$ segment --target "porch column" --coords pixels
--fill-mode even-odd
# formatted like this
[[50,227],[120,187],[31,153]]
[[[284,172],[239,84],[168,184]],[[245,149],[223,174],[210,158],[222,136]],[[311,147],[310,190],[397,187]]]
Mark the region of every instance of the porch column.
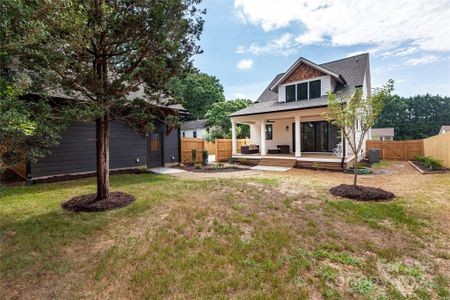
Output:
[[233,120],[231,120],[232,130],[232,155],[237,155],[237,148],[236,131],[236,122]]
[[261,155],[266,155],[266,143],[265,126],[265,120],[261,120],[260,129],[260,141],[261,139],[260,146],[260,151]]
[[299,116],[295,116],[295,156],[297,157],[301,157],[301,117]]

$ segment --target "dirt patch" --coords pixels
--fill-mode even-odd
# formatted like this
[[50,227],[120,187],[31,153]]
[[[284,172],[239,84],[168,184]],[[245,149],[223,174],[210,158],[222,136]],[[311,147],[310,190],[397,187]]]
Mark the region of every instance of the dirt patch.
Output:
[[201,168],[196,168],[195,166],[191,165],[183,165],[185,166],[180,166],[179,168],[190,172],[203,173],[213,173],[226,172],[230,172],[243,171],[248,169],[236,166],[224,166],[220,167],[216,165],[211,165],[201,166]]
[[[94,177],[96,176],[96,172],[93,172],[89,173],[81,174],[65,175],[61,175],[38,179],[33,180],[33,183],[39,184],[42,183],[52,183],[56,182],[74,180],[78,179]],[[116,170],[110,171],[110,175],[131,174],[143,174],[150,173],[149,171],[140,169],[126,169],[124,170]]]
[[356,186],[344,184],[339,185],[330,189],[330,193],[336,196],[352,199],[364,201],[376,201],[389,200],[394,198],[396,196],[392,193],[379,188],[360,186]]
[[97,212],[119,208],[125,207],[135,201],[135,197],[129,194],[121,192],[112,192],[108,198],[96,202],[96,194],[91,194],[79,196],[73,198],[61,204],[62,209],[74,212]]

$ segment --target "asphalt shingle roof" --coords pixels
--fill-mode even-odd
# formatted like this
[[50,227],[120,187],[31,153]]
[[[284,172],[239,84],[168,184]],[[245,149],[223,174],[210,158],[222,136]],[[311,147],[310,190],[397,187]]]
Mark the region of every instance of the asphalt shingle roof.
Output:
[[[273,79],[254,104],[248,107],[233,113],[229,116],[237,116],[275,112],[318,107],[322,107],[327,105],[327,97],[325,96],[318,98],[292,102],[278,102],[278,94],[268,89],[279,80],[285,73],[280,73]],[[358,55],[326,63],[320,64],[320,66],[329,70],[342,76],[346,82],[346,85],[344,86],[338,84],[334,92],[339,92],[345,95],[350,95],[355,89],[355,87],[363,85],[365,72],[368,62],[368,53]]]
[[181,128],[183,130],[190,130],[202,128],[206,128],[207,126],[207,120],[201,119],[198,120],[188,121],[183,122]]

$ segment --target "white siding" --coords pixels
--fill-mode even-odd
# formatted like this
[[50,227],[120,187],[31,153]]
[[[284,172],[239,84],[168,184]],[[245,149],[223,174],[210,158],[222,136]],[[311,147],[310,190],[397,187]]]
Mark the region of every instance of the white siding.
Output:
[[281,120],[275,120],[275,123],[266,123],[268,124],[272,124],[273,128],[273,139],[271,140],[266,140],[266,148],[269,149],[274,149],[279,145],[290,145],[290,151],[292,152],[293,151],[292,146],[292,123],[295,121],[292,119],[285,119]]
[[286,85],[283,84],[278,87],[278,101],[281,102],[285,102],[286,98]]
[[260,133],[260,123],[256,123],[254,124],[250,124],[250,136],[251,144],[253,144],[260,145],[261,140]]
[[206,133],[206,129],[202,128],[198,128],[200,129],[192,130],[181,130],[181,137],[183,137],[183,133],[184,133],[184,137],[189,138],[193,138],[193,132],[196,131],[197,133],[197,138],[201,138],[202,139],[204,138]]

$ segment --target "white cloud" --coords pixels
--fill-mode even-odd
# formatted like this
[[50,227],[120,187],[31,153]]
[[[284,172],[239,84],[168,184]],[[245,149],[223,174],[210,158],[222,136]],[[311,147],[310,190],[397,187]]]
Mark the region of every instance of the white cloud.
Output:
[[[448,23],[450,19],[450,4],[448,0],[364,0],[319,0],[315,1],[301,0],[286,0],[282,1],[264,0],[235,0],[234,5],[242,19],[249,23],[260,26],[266,31],[282,28],[298,24],[298,35],[295,39],[296,43],[303,44],[327,43],[336,46],[373,45],[389,50],[397,48],[405,44],[410,45],[402,52],[397,52],[396,56],[405,56],[413,53],[414,46],[423,51],[450,51],[450,43],[448,39],[450,35],[450,27]],[[265,49],[263,45],[255,49]]]
[[237,63],[236,67],[241,70],[248,70],[252,68],[253,64],[253,60],[247,59],[242,59]]
[[248,53],[256,55],[267,54],[273,54],[286,56],[295,53],[298,49],[298,45],[293,39],[293,35],[289,33],[284,33],[280,38],[268,41],[265,45],[258,45],[253,43],[248,47],[243,46],[239,46],[236,51],[237,54],[244,54]]
[[406,60],[405,63],[407,65],[411,65],[411,66],[427,64],[435,62],[439,60],[440,58],[440,57],[433,55],[423,55],[423,56]]

